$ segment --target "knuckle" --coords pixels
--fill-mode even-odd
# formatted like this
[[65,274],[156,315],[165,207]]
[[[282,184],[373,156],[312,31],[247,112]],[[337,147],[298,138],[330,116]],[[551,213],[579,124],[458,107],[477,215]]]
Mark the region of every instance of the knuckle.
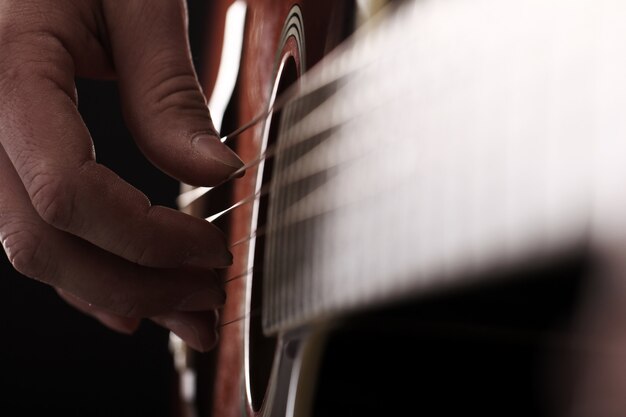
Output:
[[36,33],[49,33],[53,32],[55,28],[63,19],[67,19],[67,13],[54,13],[58,5],[51,7],[41,4],[41,2],[34,0],[22,0],[20,1],[6,1],[0,2],[0,16],[4,17],[0,21],[0,42],[7,40],[18,39],[25,35]]
[[11,44],[14,40],[19,39],[34,28],[41,26],[41,15],[35,14],[30,6],[29,8],[26,1],[21,4],[17,2],[3,2],[0,6],[0,14],[5,18],[0,21],[0,42],[4,45]]
[[35,66],[35,68],[42,69],[46,67],[45,64],[49,63],[51,58],[56,58],[60,56],[62,52],[67,52],[64,47],[62,40],[52,31],[40,25],[33,25],[25,29],[21,26],[17,31],[10,26],[0,25],[0,43],[7,53],[3,53],[0,62],[9,67],[23,67],[22,63],[27,63]]
[[[19,97],[21,91],[23,91],[33,84],[32,81],[35,77],[36,70],[34,66],[20,64],[17,55],[9,52],[0,54],[0,92],[5,98],[3,101],[8,104],[13,99]],[[7,46],[7,42],[0,42],[0,47],[10,50]]]
[[0,19],[0,47],[3,51],[0,55],[0,92],[6,97],[23,94],[33,80],[49,80],[63,87],[67,84],[67,69],[73,67],[73,61],[60,36],[53,31],[43,17],[31,14],[27,11],[12,11],[13,19]]

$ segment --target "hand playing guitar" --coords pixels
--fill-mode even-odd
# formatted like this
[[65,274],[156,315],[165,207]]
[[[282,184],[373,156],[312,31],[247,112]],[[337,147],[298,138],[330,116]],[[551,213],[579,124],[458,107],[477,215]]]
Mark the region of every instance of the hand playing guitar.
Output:
[[224,301],[224,293],[211,269],[228,265],[232,260],[222,233],[206,221],[163,207],[151,206],[146,196],[96,161],[91,137],[77,110],[75,76],[118,80],[126,123],[146,157],[165,172],[185,182],[197,185],[216,185],[242,166],[240,159],[218,140],[192,65],[187,39],[185,3],[181,0],[56,0],[0,0],[0,205],[0,239],[13,266],[23,274],[54,286],[66,301],[116,330],[131,334],[145,317],[171,330],[199,351],[211,348],[216,340],[216,310]]

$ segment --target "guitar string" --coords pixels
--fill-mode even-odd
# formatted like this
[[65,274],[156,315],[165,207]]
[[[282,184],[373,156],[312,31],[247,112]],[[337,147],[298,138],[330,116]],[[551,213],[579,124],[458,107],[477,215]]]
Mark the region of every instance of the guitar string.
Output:
[[[215,213],[205,218],[206,221],[212,222],[229,213],[248,204],[253,203],[259,200],[270,193],[272,186],[271,184],[266,184],[259,189],[259,190],[240,199],[240,200],[223,210]],[[322,171],[322,170],[309,173],[300,174],[300,176],[291,176],[289,179],[276,183],[275,186],[284,187],[295,183],[301,180],[314,175]],[[327,165],[323,171],[326,171],[337,166],[338,164]],[[349,160],[341,162],[343,163],[350,162]],[[297,203],[299,200],[294,203]]]
[[[246,131],[269,118],[273,112],[282,110],[293,98],[298,97],[298,85],[296,84],[286,90],[269,105],[266,109],[261,111],[255,116],[239,127],[227,134],[220,137],[222,143],[230,142]],[[195,187],[188,191],[181,193],[177,198],[179,209],[184,209],[216,187]],[[231,174],[222,184],[237,178],[239,174],[243,173],[248,169],[258,164],[264,160],[264,153],[253,161],[240,168]],[[265,154],[266,156],[268,151],[266,148]],[[307,95],[303,95],[301,98]]]
[[[290,87],[273,101],[268,104],[267,108],[239,127],[221,138],[222,143],[229,142],[260,122],[267,119],[273,112],[282,109],[295,98],[301,101],[321,93],[322,99],[316,106],[308,109],[306,116],[314,112],[319,116],[320,111],[328,107],[334,94],[345,81],[354,79],[353,75],[363,67],[363,57],[349,61],[351,65],[343,65],[333,71],[332,75],[328,74],[317,81],[304,85],[299,82]],[[277,146],[273,146],[235,172],[226,181],[234,179],[246,170],[274,156],[277,152]],[[186,192],[188,198],[184,199],[186,203],[178,206],[183,209],[213,189],[211,188],[196,189]],[[325,130],[332,129],[333,125],[327,125],[320,130],[319,125],[324,126],[324,123],[317,123],[318,131],[308,135],[300,135],[299,140],[293,141],[287,145],[290,147],[315,137],[317,133],[321,133]],[[240,206],[246,203],[253,196],[247,196],[241,202],[237,202],[232,206]],[[331,112],[322,112],[323,119],[327,119]],[[354,102],[354,104],[367,104],[367,100]],[[353,105],[351,105],[351,115],[355,114]],[[329,117],[336,123],[337,117]],[[340,121],[335,125],[345,123],[345,121]],[[330,95],[326,96],[326,91],[330,92]],[[360,114],[365,113],[362,108]],[[308,78],[314,80],[316,78]]]
[[268,230],[266,227],[258,227],[258,228],[248,235],[236,241],[229,246],[229,249],[233,249],[234,247],[238,246],[258,237],[261,237],[266,235]]
[[[205,196],[210,194],[214,189],[233,180],[238,179],[240,174],[244,173],[249,169],[254,167],[264,161],[271,158],[273,155],[268,156],[268,152],[273,152],[273,149],[268,149],[258,157],[243,166],[235,171],[222,183],[213,187],[198,187],[180,194],[177,198],[178,203],[181,210],[186,208]],[[241,201],[233,203],[233,207],[239,204]],[[245,196],[242,200],[247,200],[250,196]],[[197,190],[203,190],[200,192]]]
[[213,214],[205,218],[205,220],[211,223],[223,216],[233,211],[238,208],[242,207],[246,205],[254,202],[258,200],[269,193],[270,189],[269,183],[258,191],[245,197],[234,204],[223,210]]
[[[282,110],[289,102],[293,98],[297,96],[298,86],[294,85],[283,93],[271,103],[266,109],[261,111],[255,116],[239,127],[227,134],[220,137],[220,141],[223,143],[229,142],[238,137],[243,133],[269,117],[273,112]],[[179,209],[183,209],[189,206],[218,186],[210,187],[195,187],[188,191],[181,193],[177,198]],[[258,164],[264,160],[262,153],[259,157],[240,168],[231,174],[222,184],[228,182],[237,178],[239,174],[243,173],[248,169]],[[264,152],[267,154],[268,149]]]
[[[227,213],[241,206],[259,199],[266,195],[270,192],[270,184],[266,184],[259,190],[242,198],[223,211],[212,214],[206,218],[207,221],[212,222]],[[231,175],[231,178],[236,177],[238,173],[244,172],[248,169],[274,157],[279,149],[277,146],[273,146],[263,153],[258,157],[241,168]],[[298,176],[292,175],[288,178],[276,184],[276,186],[285,187],[308,177],[335,167],[336,165],[316,166],[314,172],[305,173],[307,172],[302,173]],[[210,189],[205,193],[198,196],[185,207],[197,200],[210,193]]]
[[[234,247],[249,241],[255,238],[264,236],[269,233],[291,226],[324,214],[338,210],[347,205],[355,203],[357,201],[348,201],[343,203],[325,207],[317,210],[310,211],[309,213],[296,215],[286,221],[279,222],[269,229],[266,227],[260,227],[253,231],[248,235],[235,241],[230,244],[230,249]],[[231,212],[246,205],[257,201],[268,194],[271,190],[270,184],[266,184],[257,192],[248,196],[225,210],[218,213],[207,218],[207,220],[213,220]],[[377,195],[376,189],[372,188],[358,197],[358,201],[362,201]],[[307,197],[303,197],[291,203],[291,207],[300,202]],[[296,181],[286,181],[287,185]]]
[[229,325],[231,325],[246,319],[248,318],[255,317],[261,314],[261,309],[259,308],[255,308],[236,318],[220,324],[216,328],[220,329]]
[[[330,169],[357,159],[363,155],[353,155],[347,158],[344,154],[344,160],[326,161],[315,164],[307,170],[301,170],[293,172],[283,178],[284,179],[275,185],[281,187],[287,186]],[[336,128],[340,123],[335,123],[330,128],[326,127],[319,129],[312,136],[305,136],[288,144],[279,146],[277,144],[268,148],[257,157],[233,173],[229,178],[234,179],[240,174],[253,167],[276,156],[279,151],[284,151],[294,146],[316,138],[320,131]],[[238,207],[261,198],[269,192],[269,187],[264,187],[263,189],[242,198],[221,212],[214,213],[205,219],[211,222]],[[210,193],[214,187],[199,195],[196,195],[182,206],[182,208],[187,207],[195,201]],[[358,150],[363,153],[371,152],[377,149],[369,149],[362,147]],[[310,157],[315,154],[310,152],[306,155]],[[334,136],[328,136],[327,141]],[[292,163],[296,161],[289,161]]]
[[[243,166],[243,167],[232,173],[228,180],[234,180],[238,175],[259,164],[276,156],[279,150],[286,150],[314,138],[319,134],[346,122],[333,120],[335,123],[320,127],[312,135],[306,136],[302,136],[285,145],[279,146],[276,144],[269,147],[256,158]],[[266,110],[260,113],[248,122],[221,138],[222,142],[231,141],[243,133],[269,117],[273,112],[283,109],[289,102],[292,98],[294,94],[283,94],[275,103]],[[221,212],[212,215],[207,218],[208,221],[213,221],[222,216],[248,204],[256,201],[269,193],[269,184],[265,184],[261,189],[250,195],[243,198]],[[297,221],[283,224],[269,230],[263,227],[258,228],[247,236],[238,240],[230,245],[230,248],[240,245],[255,238],[263,236],[272,231],[297,223]],[[228,278],[224,281],[224,285],[239,279],[247,278],[252,273],[254,268],[251,268],[246,271]],[[249,313],[221,325],[221,327],[240,321],[255,313],[250,311]],[[328,102],[325,101],[314,107],[313,110],[326,107]],[[287,185],[298,180],[296,179],[280,185]],[[189,204],[205,195],[204,194],[196,197]],[[300,221],[305,220],[307,217],[299,219]],[[319,214],[314,214],[308,217],[313,217]],[[205,192],[211,192],[210,188]],[[308,109],[310,114],[312,109]]]
[[223,283],[225,285],[237,280],[241,279],[246,277],[254,272],[254,265],[253,267],[242,273],[226,278]]
[[[314,132],[306,136],[300,136],[286,144],[275,144],[265,149],[259,156],[231,174],[227,181],[236,179],[238,175],[276,156],[279,151],[283,151],[313,139],[326,130],[330,130],[347,122],[347,120],[335,120],[333,124],[318,126]],[[300,216],[294,221],[282,222],[273,227],[259,227],[248,235],[230,244],[230,249],[256,238],[261,237],[278,230],[320,215],[329,211],[337,210],[341,206],[337,206],[324,210],[319,210],[304,216]],[[292,97],[284,95],[265,111],[261,112],[251,120],[222,138],[222,142],[232,141],[244,132],[271,116],[272,112],[282,109],[287,105]],[[270,190],[269,183],[260,189],[236,202],[225,210],[207,217],[206,221],[213,221],[222,216],[256,201],[268,194]],[[236,318],[218,325],[219,329],[235,324],[248,318],[255,317],[261,314],[261,308],[255,308]],[[242,279],[248,279],[254,271],[254,266],[245,271],[230,277],[224,281],[224,285]],[[326,100],[313,108],[317,109],[329,107]],[[288,185],[303,178],[291,178],[291,180],[278,185]],[[209,188],[206,192],[194,199],[202,198],[203,195],[211,191]],[[308,114],[313,110],[309,109]]]
[[[267,110],[260,113],[251,120],[229,134],[222,138],[222,142],[230,141],[268,117],[278,107],[274,106],[270,106]],[[223,212],[218,213],[218,217],[237,209],[252,201],[255,201],[268,191],[262,189],[241,200]],[[273,157],[276,152],[276,147],[272,147],[259,155],[256,160],[245,165],[259,165],[262,161]],[[222,328],[258,314],[261,312],[257,309],[247,312],[242,316],[219,325],[218,327]],[[237,245],[256,237],[266,234],[268,230],[264,228],[257,228],[247,237],[234,242],[233,246]],[[224,282],[231,282],[237,279],[249,276],[253,269],[250,269],[245,272],[234,276]],[[230,180],[250,167],[244,166],[231,175]],[[271,156],[268,150],[272,151]]]
[[[318,164],[309,171],[292,172],[291,175],[287,176],[279,182],[274,185],[280,187],[288,186],[306,178],[336,167],[340,164],[345,164],[357,158],[353,156],[352,158],[346,158],[346,160],[324,165]],[[242,198],[227,208],[221,211],[212,214],[206,218],[207,221],[212,222],[235,209],[258,200],[270,193],[271,184],[266,184],[259,190]],[[274,146],[265,151],[258,157],[244,166],[239,170],[235,172],[234,176],[275,156],[278,150],[283,149],[288,149],[290,146],[282,147]],[[367,152],[367,149],[361,149],[361,152]],[[202,195],[196,198],[202,198]]]
[[266,119],[275,111],[281,110],[294,98],[298,95],[297,84],[290,88],[289,88],[278,97],[264,110],[260,112],[250,120],[226,135],[223,135],[220,140],[224,143],[231,140],[250,128],[256,125],[260,122]]
[[[232,173],[222,184],[236,179],[247,170],[258,165],[262,162],[275,157],[278,151],[286,151],[309,140],[315,139],[318,135],[344,124],[350,119],[359,114],[363,114],[366,110],[356,111],[352,107],[350,116],[343,120],[335,120],[331,123],[316,125],[313,131],[292,140],[288,143],[274,144],[268,147],[257,157]],[[229,142],[238,137],[243,133],[269,117],[274,112],[280,111],[293,102],[305,100],[318,91],[338,81],[334,80],[315,88],[311,88],[305,93],[299,93],[297,85],[287,90],[271,105],[265,110],[260,112],[250,120],[230,133],[221,137],[223,143]],[[185,208],[212,191],[215,187],[198,187],[180,194],[178,198],[180,210]],[[315,111],[327,114],[331,114],[326,107],[333,106],[329,97],[312,107],[308,108],[307,115]],[[300,124],[296,124],[287,130],[287,135],[296,126]]]
[[[229,247],[231,249],[239,245],[246,243],[255,238],[261,237],[278,230],[320,215],[326,212],[330,212],[338,209],[342,206],[340,205],[312,212],[305,216],[301,216],[295,220],[279,223],[274,227],[269,228],[265,227],[259,227],[248,235],[230,244]],[[269,193],[271,187],[267,184],[256,192],[241,200],[232,206],[216,215],[209,217],[209,219],[220,217],[259,199]],[[253,273],[254,266],[246,271],[230,277],[224,281],[224,285],[239,279],[246,279]],[[372,191],[371,195],[376,195]],[[367,198],[367,194],[363,197]]]
[[[269,233],[279,230],[324,214],[330,212],[336,211],[347,204],[354,204],[349,202],[342,204],[336,205],[311,212],[306,215],[297,216],[289,221],[279,223],[274,227],[269,228],[264,227],[260,227],[253,231],[248,235],[235,241],[230,244],[229,248],[233,248],[249,241],[255,238],[264,236]],[[240,200],[226,209],[221,211],[206,218],[206,220],[212,222],[223,216],[233,212],[238,209],[255,202],[268,195],[271,190],[270,184],[267,184],[258,191]],[[361,196],[360,199],[363,200],[376,194],[373,190]],[[302,198],[292,203],[292,207],[297,203],[303,200]],[[289,181],[284,183],[287,185],[296,181]]]
[[[318,126],[313,132],[308,132],[308,135],[298,137],[291,139],[289,143],[279,143],[271,145],[258,156],[231,174],[226,181],[233,180],[250,168],[254,167],[266,160],[276,157],[279,151],[284,152],[289,150],[308,141],[313,140],[317,138],[326,131],[329,131],[347,123],[350,119],[355,118],[358,114],[362,114],[365,112],[355,112],[351,117],[322,126]],[[293,128],[293,126],[286,131],[287,136]],[[324,105],[322,103],[318,108]],[[251,125],[246,128],[249,129]]]
[[[313,211],[304,215],[296,216],[292,219],[274,224],[270,227],[263,226],[253,230],[250,234],[235,241],[229,245],[229,249],[232,249],[253,239],[263,237],[289,227],[306,221],[341,209],[341,208],[356,203],[351,201],[346,203],[332,206],[322,209]],[[361,197],[362,201],[370,197],[378,195],[374,191]],[[245,273],[240,275],[245,275]]]
[[[251,232],[248,236],[241,238],[230,245],[231,248],[267,234],[327,213],[335,211],[347,205],[355,203],[357,201],[348,201],[337,205],[324,207],[313,211],[307,209],[308,213],[298,214],[298,210],[289,221],[284,221],[269,229],[265,228],[260,228]],[[334,167],[358,160],[363,154],[344,160],[334,160],[330,165],[327,161],[322,171],[320,168],[322,164],[314,164],[310,171],[291,172],[298,175],[288,175],[281,181],[275,184],[278,186],[286,186]],[[245,197],[228,208],[207,218],[210,221],[229,213],[248,204],[256,201],[267,195],[271,191],[268,183],[258,191]],[[358,196],[358,201],[362,201],[376,195],[376,190],[372,188],[364,194]],[[369,149],[359,149],[366,154],[379,151],[380,147],[376,147]],[[249,164],[251,165],[256,164],[264,158],[263,154],[254,161]],[[300,202],[307,197],[304,197],[291,203],[291,207]],[[390,147],[385,146],[382,151],[389,151]],[[307,140],[306,136],[302,141]],[[271,153],[276,154],[273,150]]]
[[[272,184],[266,184],[259,190],[242,198],[227,208],[221,211],[206,217],[207,221],[211,222],[240,207],[259,200],[271,192]],[[359,157],[348,158],[348,159],[323,166],[324,169],[317,169],[318,167],[310,172],[304,172],[296,173],[299,175],[291,175],[281,181],[274,184],[275,187],[285,187],[297,183],[297,182],[313,176],[322,172],[328,171],[333,168],[335,168],[341,164],[345,165],[357,159]]]

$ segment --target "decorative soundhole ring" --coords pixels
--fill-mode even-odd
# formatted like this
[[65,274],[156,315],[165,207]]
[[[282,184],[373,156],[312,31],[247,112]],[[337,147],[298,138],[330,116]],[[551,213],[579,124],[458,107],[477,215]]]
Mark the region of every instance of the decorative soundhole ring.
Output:
[[[256,315],[250,315],[244,321],[244,397],[245,407],[250,415],[265,416],[273,415],[277,409],[283,409],[287,404],[277,404],[285,401],[274,397],[282,341],[275,338],[262,336],[260,317]],[[274,67],[274,82],[271,88],[268,108],[272,108],[275,101],[282,91],[305,71],[305,52],[303,23],[301,9],[296,4],[290,11],[283,28]],[[261,308],[262,279],[263,243],[262,238],[254,238],[249,242],[248,263],[253,271],[246,284],[246,301],[247,311],[256,311]],[[264,122],[261,146],[262,154],[274,138],[281,115],[271,111]],[[265,219],[263,199],[254,201],[251,230],[257,230],[264,225]],[[266,161],[262,161],[258,166],[255,192],[259,192],[271,175],[271,166],[266,166]],[[258,357],[258,350],[270,351]],[[263,345],[263,349],[259,349],[258,345]]]

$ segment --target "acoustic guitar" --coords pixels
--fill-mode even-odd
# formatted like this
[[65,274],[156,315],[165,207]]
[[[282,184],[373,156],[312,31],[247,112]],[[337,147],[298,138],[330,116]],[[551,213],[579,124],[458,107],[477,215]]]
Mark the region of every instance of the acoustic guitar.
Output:
[[573,345],[552,343],[564,335],[581,304],[578,297],[590,260],[624,236],[626,119],[625,7],[618,1],[409,0],[393,2],[311,0],[211,1],[202,78],[217,129],[246,164],[245,175],[211,189],[181,188],[180,209],[218,224],[228,235],[235,263],[222,272],[228,300],[221,314],[220,343],[211,354],[195,355],[173,336],[172,345],[181,375],[181,398],[187,415],[226,417],[245,416],[455,415],[473,410],[484,415],[549,415],[559,393],[536,388],[553,367],[543,367],[545,357],[572,355]]

